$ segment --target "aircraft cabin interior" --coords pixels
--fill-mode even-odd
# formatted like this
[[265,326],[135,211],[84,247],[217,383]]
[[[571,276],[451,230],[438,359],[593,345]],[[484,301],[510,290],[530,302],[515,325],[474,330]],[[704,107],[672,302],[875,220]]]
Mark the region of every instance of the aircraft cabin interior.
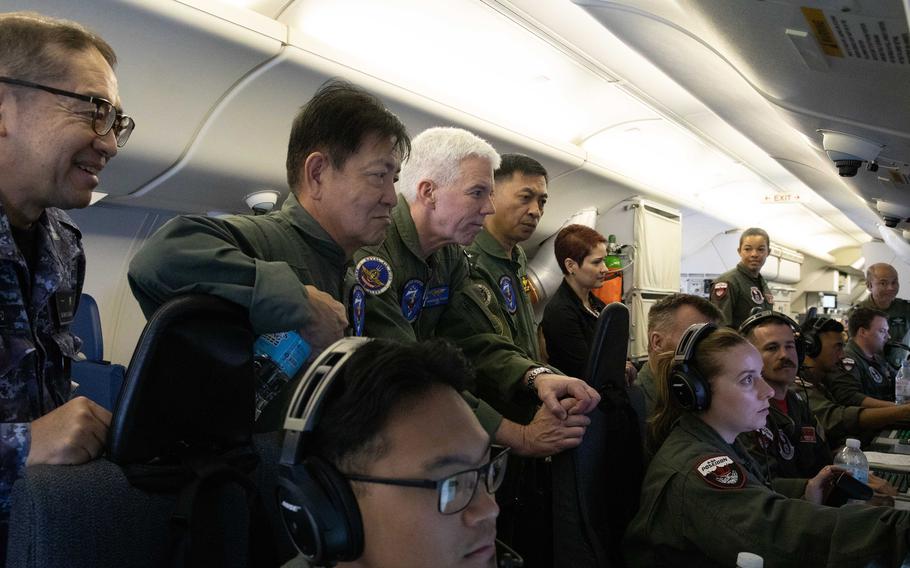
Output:
[[[3,0],[3,10],[33,9],[86,23],[103,35],[118,52],[121,98],[138,125],[128,145],[105,170],[94,206],[71,213],[83,232],[89,267],[85,290],[99,302],[107,360],[127,364],[145,321],[127,286],[126,269],[131,256],[154,230],[175,214],[251,213],[246,196],[266,190],[280,201],[287,195],[284,160],[291,116],[328,77],[343,77],[379,95],[403,120],[413,135],[434,125],[460,125],[489,140],[499,152],[521,151],[540,160],[550,172],[550,197],[539,228],[526,246],[538,295],[544,301],[560,279],[546,244],[569,219],[582,220],[625,245],[624,295],[637,319],[655,297],[678,290],[706,295],[705,281],[735,266],[738,231],[753,226],[765,228],[772,238],[772,255],[762,270],[782,311],[796,314],[814,306],[843,311],[864,294],[863,267],[879,260],[896,265],[905,289],[910,289],[910,195],[910,86],[907,3],[899,0],[656,0],[618,1],[455,0],[435,3],[412,0],[92,0],[87,2]],[[644,337],[632,335],[631,354],[641,357]],[[639,204],[654,215],[635,222],[632,213]]]
[[136,120],[135,132],[102,173],[90,207],[68,212],[82,232],[88,267],[83,291],[97,301],[105,345],[98,359],[129,366],[146,321],[126,279],[130,260],[155,231],[176,215],[260,214],[280,205],[288,195],[285,161],[292,118],[325,81],[338,77],[377,95],[403,121],[412,137],[432,126],[460,126],[489,141],[500,154],[518,152],[539,160],[549,172],[547,208],[532,238],[524,243],[537,321],[564,278],[553,255],[555,235],[568,223],[582,223],[616,239],[622,272],[621,299],[629,310],[629,359],[641,363],[647,356],[646,318],[651,304],[679,290],[707,298],[713,278],[737,266],[740,233],[752,226],[770,234],[771,252],[761,271],[774,297],[774,308],[796,318],[811,310],[839,317],[868,296],[864,269],[881,261],[895,266],[905,296],[910,283],[910,0],[0,0],[0,12],[27,10],[76,21],[99,33],[117,52],[116,74],[124,112]]

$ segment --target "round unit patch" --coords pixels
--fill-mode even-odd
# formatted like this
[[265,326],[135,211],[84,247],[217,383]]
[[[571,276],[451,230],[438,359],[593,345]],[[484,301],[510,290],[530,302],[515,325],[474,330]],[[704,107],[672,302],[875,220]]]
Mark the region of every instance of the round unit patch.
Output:
[[789,461],[793,459],[794,453],[794,448],[789,439],[783,431],[778,430],[778,437],[777,435],[779,454],[783,460]]
[[366,292],[375,295],[385,292],[391,285],[393,273],[390,266],[384,259],[374,256],[369,256],[360,260],[356,266],[355,271],[357,283],[361,285]]
[[753,286],[751,289],[751,298],[753,302],[759,305],[763,304],[765,300],[765,297],[761,290],[757,287]]
[[418,317],[423,305],[425,285],[421,280],[413,279],[407,282],[402,289],[400,305],[402,314],[408,322],[414,322]]
[[704,460],[695,467],[696,471],[701,475],[708,485],[722,489],[737,489],[742,488],[745,484],[746,478],[741,466],[733,461],[729,456],[723,455],[717,455]]
[[503,276],[499,281],[499,286],[501,294],[504,300],[507,311],[511,314],[515,314],[517,310],[517,300],[514,287],[512,280],[509,276]]
[[883,382],[883,378],[879,371],[875,368],[870,366],[869,369],[869,373],[871,377],[876,384],[880,384]]
[[365,320],[365,292],[363,287],[356,283],[352,288],[350,294],[350,302],[349,307],[354,336],[359,337],[363,336]]
[[491,290],[485,284],[475,283],[475,288],[478,293],[484,304],[488,307],[490,306],[493,300],[493,295]]

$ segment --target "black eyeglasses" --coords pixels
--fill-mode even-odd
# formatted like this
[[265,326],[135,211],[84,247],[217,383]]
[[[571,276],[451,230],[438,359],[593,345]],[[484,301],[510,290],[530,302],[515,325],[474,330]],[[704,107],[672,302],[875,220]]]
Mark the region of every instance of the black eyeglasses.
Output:
[[92,118],[92,126],[95,133],[99,136],[105,136],[113,129],[117,145],[122,148],[128,140],[135,126],[135,121],[130,117],[117,112],[112,102],[103,98],[75,93],[27,81],[5,77],[0,77],[0,82],[24,87],[42,90],[56,95],[68,97],[94,104],[95,108]]
[[441,514],[448,515],[459,513],[468,507],[475,494],[481,478],[483,479],[488,493],[493,494],[500,487],[505,475],[507,460],[510,449],[506,448],[487,463],[476,468],[459,472],[438,481],[432,480],[401,479],[385,478],[357,475],[344,475],[348,480],[355,481],[388,485],[434,489],[438,492],[438,510]]

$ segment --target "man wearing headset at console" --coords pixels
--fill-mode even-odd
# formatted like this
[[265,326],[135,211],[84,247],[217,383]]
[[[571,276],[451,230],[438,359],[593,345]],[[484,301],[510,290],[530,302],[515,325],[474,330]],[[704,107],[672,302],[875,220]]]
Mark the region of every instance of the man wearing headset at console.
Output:
[[810,408],[827,433],[829,446],[832,450],[843,445],[846,437],[854,437],[865,440],[880,429],[910,420],[910,404],[869,408],[841,405],[831,400],[825,380],[831,374],[844,372],[842,361],[844,357],[844,326],[839,322],[824,315],[806,321],[801,328],[801,340],[806,344],[806,357],[800,369],[798,382],[808,394]]
[[[294,543],[319,567],[339,560],[342,568],[446,568],[495,566],[496,519],[499,509],[492,495],[503,479],[507,453],[491,450],[490,439],[460,395],[470,377],[469,365],[456,348],[442,340],[414,343],[348,338],[329,348],[338,362],[321,376],[316,372],[321,389],[306,389],[308,376],[304,378],[301,404],[292,406],[291,414],[300,419],[302,430],[295,430],[292,419],[286,438],[278,502]],[[312,416],[316,421],[309,429],[303,426]],[[310,530],[314,521],[321,530]]]
[[825,439],[825,432],[811,412],[804,392],[792,388],[798,372],[797,338],[794,332],[799,327],[792,319],[780,312],[766,311],[754,315],[744,321],[739,330],[759,352],[763,360],[762,376],[775,393],[771,396],[767,424],[758,430],[739,436],[755,458],[765,457],[771,477],[800,478],[813,478],[823,467],[832,463],[832,456]]
[[889,339],[889,328],[886,314],[878,310],[866,308],[856,308],[850,314],[848,324],[850,336],[841,365],[842,369],[828,377],[827,385],[833,401],[845,405],[862,406],[868,408],[893,407],[895,398],[894,379],[893,371],[883,355],[883,349]]
[[[799,358],[796,333],[797,323],[783,313],[770,311],[757,314],[744,321],[739,330],[759,352],[763,360],[762,377],[775,393],[771,396],[767,424],[758,430],[740,435],[740,439],[754,458],[764,458],[770,480],[781,478],[812,478],[833,461],[825,430],[811,410],[808,402],[806,389],[793,388],[797,375]],[[868,483],[883,499],[896,495],[896,490],[886,481],[870,473]]]

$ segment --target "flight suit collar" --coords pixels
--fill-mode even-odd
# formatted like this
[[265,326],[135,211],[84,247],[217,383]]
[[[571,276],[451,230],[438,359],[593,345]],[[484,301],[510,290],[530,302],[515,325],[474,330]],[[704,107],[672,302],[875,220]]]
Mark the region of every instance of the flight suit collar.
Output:
[[872,358],[866,356],[864,352],[853,339],[850,339],[845,346],[845,355],[849,356],[852,355],[861,358],[869,364],[879,364],[885,361],[878,354],[874,354]]
[[307,210],[300,203],[292,192],[283,203],[281,213],[286,216],[292,221],[292,225],[303,231],[307,236],[316,241],[314,244],[319,248],[321,253],[332,261],[342,265],[350,264],[351,260],[342,248]]
[[707,442],[722,451],[729,451],[735,460],[745,465],[747,470],[761,483],[765,484],[765,479],[758,464],[741,443],[738,436],[733,444],[729,444],[709,425],[690,412],[684,412],[680,418],[677,427],[682,428],[696,439]]
[[743,275],[750,280],[756,282],[760,282],[762,278],[760,271],[757,277],[752,275],[749,270],[742,265],[742,263],[738,263],[735,268]]
[[504,260],[518,263],[519,253],[518,245],[513,247],[511,256],[507,254],[497,239],[484,228],[478,234],[475,238],[474,244],[488,255]]
[[392,219],[401,240],[404,245],[415,257],[423,262],[427,262],[423,255],[419,235],[414,221],[410,211],[410,206],[405,197],[399,194],[397,204],[392,211]]

